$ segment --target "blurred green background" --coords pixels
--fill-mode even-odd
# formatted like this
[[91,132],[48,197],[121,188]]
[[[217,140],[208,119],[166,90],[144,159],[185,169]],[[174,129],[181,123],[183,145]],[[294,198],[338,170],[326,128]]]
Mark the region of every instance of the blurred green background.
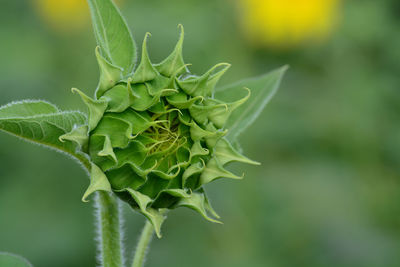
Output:
[[[188,209],[179,209],[172,212],[163,227],[164,238],[153,242],[146,266],[273,267],[325,267],[336,266],[363,267],[400,266],[400,21],[400,5],[398,0],[348,0],[339,5],[335,29],[322,41],[307,41],[293,46],[282,48],[246,41],[246,30],[241,22],[241,10],[233,0],[124,0],[121,6],[139,44],[147,31],[152,33],[149,49],[152,60],[157,63],[171,51],[178,37],[177,24],[183,23],[186,33],[185,51],[186,62],[193,63],[192,71],[200,74],[217,62],[230,62],[233,66],[220,83],[226,84],[245,77],[259,75],[285,64],[291,67],[278,93],[253,126],[242,137],[244,151],[250,157],[263,163],[261,167],[251,167],[238,164],[231,167],[238,173],[246,172],[246,179],[242,181],[221,180],[207,186],[213,205],[223,218],[224,225],[210,224]],[[64,156],[0,133],[0,250],[23,255],[38,267],[80,267],[95,266],[95,256],[93,203],[81,203],[81,197],[88,184],[84,171],[73,161]],[[46,99],[64,109],[85,109],[78,97],[71,94],[70,87],[77,87],[89,94],[93,94],[98,78],[98,71],[94,55],[95,42],[89,25],[72,28],[55,26],[39,12],[34,0],[0,1],[0,105],[23,99]],[[132,256],[135,242],[144,222],[144,218],[125,207],[126,254]],[[54,10],[56,19],[63,8]]]

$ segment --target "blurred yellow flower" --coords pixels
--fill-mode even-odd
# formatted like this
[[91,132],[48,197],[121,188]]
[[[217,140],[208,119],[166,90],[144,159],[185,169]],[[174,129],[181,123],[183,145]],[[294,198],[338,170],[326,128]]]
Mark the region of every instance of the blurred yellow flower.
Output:
[[265,45],[275,47],[293,47],[308,41],[320,41],[326,38],[330,34],[336,19],[339,0],[238,0],[240,9],[243,28],[246,35],[251,42],[257,45]]
[[84,0],[33,0],[36,8],[39,14],[44,20],[46,24],[58,30],[65,31],[74,31],[79,30],[89,24],[89,12],[87,2]]
[[[32,0],[36,9],[46,24],[58,31],[67,32],[73,32],[86,28],[90,23],[90,15],[88,5],[86,0]],[[123,0],[115,1],[115,2],[119,3]]]

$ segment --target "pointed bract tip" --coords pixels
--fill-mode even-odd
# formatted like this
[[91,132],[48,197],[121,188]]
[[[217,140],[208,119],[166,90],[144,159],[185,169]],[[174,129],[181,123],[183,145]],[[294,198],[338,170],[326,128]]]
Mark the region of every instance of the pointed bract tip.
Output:
[[224,72],[230,68],[231,66],[231,64],[229,63],[218,63],[209,70],[208,73],[212,74],[212,72],[213,72],[217,69],[221,67],[222,67],[222,70],[220,71],[224,71]]
[[148,43],[147,42],[147,39],[153,35],[149,32],[146,32],[145,35],[144,40],[144,44]]
[[286,71],[289,69],[290,69],[290,65],[287,64],[283,66],[279,69],[285,72]]
[[244,102],[248,100],[250,98],[251,94],[251,89],[250,89],[247,87],[243,87],[243,89],[247,91],[247,95],[243,98],[244,100]]
[[145,36],[143,40],[142,47],[142,61],[144,57],[148,57],[147,50],[147,41],[150,36],[151,38],[151,34],[150,32],[146,32]]
[[178,43],[183,43],[184,39],[184,28],[182,24],[178,24],[178,28],[180,31],[180,35]]
[[100,51],[100,46],[96,46],[95,48],[95,52],[96,56],[101,54]]

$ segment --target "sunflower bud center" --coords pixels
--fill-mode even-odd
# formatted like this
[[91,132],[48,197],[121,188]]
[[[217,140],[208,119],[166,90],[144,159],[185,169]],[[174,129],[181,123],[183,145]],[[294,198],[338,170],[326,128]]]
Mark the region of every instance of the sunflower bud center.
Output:
[[161,115],[155,113],[152,118],[155,124],[146,130],[143,134],[155,141],[147,145],[150,149],[150,155],[159,152],[164,152],[167,154],[171,154],[175,152],[182,144],[185,139],[181,135],[179,128],[180,122],[175,110],[171,112]]

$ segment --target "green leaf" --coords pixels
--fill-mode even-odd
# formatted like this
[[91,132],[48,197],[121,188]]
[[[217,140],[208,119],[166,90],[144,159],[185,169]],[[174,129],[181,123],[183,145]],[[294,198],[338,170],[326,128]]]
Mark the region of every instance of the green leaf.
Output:
[[250,88],[251,92],[251,95],[249,99],[239,107],[233,111],[225,126],[229,131],[226,137],[231,141],[233,141],[253,123],[260,114],[266,105],[278,90],[281,80],[288,67],[285,66],[257,78],[246,79],[230,85],[217,89],[215,93],[215,98],[228,102],[230,102],[236,99],[246,91],[242,88]]
[[27,260],[17,255],[16,255],[9,253],[4,252],[0,252],[0,266],[3,267],[33,267]]
[[28,141],[46,146],[69,154],[80,160],[85,165],[89,164],[87,158],[77,151],[77,143],[67,140],[61,141],[59,137],[68,133],[82,125],[86,124],[86,117],[83,113],[76,111],[61,111],[55,106],[44,101],[29,101],[14,102],[4,106],[0,107],[0,130]]
[[91,12],[94,31],[97,42],[100,47],[101,55],[110,62],[110,63],[123,69],[123,74],[126,75],[132,72],[136,59],[136,47],[131,33],[126,22],[112,0],[88,0],[89,7]]

